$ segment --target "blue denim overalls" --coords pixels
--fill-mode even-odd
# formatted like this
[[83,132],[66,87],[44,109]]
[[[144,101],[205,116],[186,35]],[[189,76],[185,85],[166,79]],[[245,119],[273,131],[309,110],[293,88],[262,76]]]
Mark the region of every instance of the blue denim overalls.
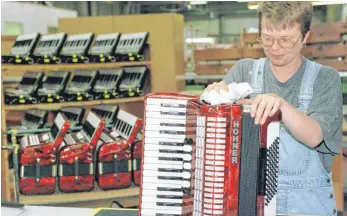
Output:
[[[331,172],[327,173],[323,166],[316,150],[309,147],[294,138],[282,123],[280,131],[279,172],[277,202],[277,213],[282,214],[328,215],[336,215],[336,203],[332,183],[332,177]],[[321,65],[308,60],[305,70],[300,89],[300,93],[298,96],[298,110],[306,113],[313,94],[313,88],[315,80],[319,72]],[[254,93],[250,96],[253,98],[258,94],[263,93],[263,84],[264,66],[267,58],[264,58],[254,61],[252,72],[252,79],[251,83]]]

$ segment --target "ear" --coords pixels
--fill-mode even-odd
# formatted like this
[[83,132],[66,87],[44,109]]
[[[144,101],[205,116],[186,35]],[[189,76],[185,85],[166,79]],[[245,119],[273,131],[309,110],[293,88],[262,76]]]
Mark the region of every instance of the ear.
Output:
[[305,35],[304,39],[303,40],[303,44],[306,44],[308,38],[310,34],[310,31],[308,31]]

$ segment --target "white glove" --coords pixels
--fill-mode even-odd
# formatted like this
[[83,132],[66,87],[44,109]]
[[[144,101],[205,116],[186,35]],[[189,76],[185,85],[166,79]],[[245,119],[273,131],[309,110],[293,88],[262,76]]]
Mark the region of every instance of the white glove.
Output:
[[205,90],[201,96],[200,95],[200,99],[214,106],[214,105],[227,104],[232,104],[236,101],[246,97],[247,96],[252,93],[253,93],[253,90],[251,86],[247,83],[230,83],[228,86],[228,92],[223,89],[220,89],[220,93],[215,90],[209,91]]

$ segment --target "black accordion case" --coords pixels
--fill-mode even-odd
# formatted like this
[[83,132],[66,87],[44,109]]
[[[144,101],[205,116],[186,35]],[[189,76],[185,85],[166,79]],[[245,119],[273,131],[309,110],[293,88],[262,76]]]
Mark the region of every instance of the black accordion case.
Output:
[[92,107],[91,111],[93,112],[106,122],[106,126],[107,128],[110,124],[112,128],[112,126],[115,122],[117,118],[117,115],[119,110],[119,106],[115,104],[103,104],[101,105],[96,105]]
[[28,71],[26,72],[25,72],[19,84],[18,88],[12,89],[14,88],[8,88],[4,89],[5,103],[9,105],[16,104],[26,104],[35,103],[35,99],[37,94],[38,89],[41,88],[44,75],[44,72]]
[[78,101],[91,100],[93,99],[91,95],[90,94],[96,81],[97,76],[99,71],[95,70],[76,70],[72,79],[66,88],[63,97],[61,97],[61,101]]
[[76,127],[81,125],[82,123],[83,118],[85,113],[85,109],[81,107],[64,107],[59,110],[59,112],[63,113],[66,118],[67,118],[70,123],[70,128],[73,129]]
[[41,37],[34,50],[33,54],[34,62],[38,64],[48,64],[61,63],[60,54],[61,50],[66,39],[67,35],[66,33],[56,33],[58,34],[53,34],[45,35],[41,36]]
[[94,99],[105,99],[118,98],[119,96],[119,87],[120,83],[123,78],[123,75],[124,71],[121,67],[116,69],[100,69],[95,84],[93,88],[93,95]]
[[123,76],[120,84],[119,87],[120,96],[123,97],[130,97],[143,96],[150,92],[150,74],[149,69],[145,66],[131,66],[129,67],[123,67],[124,71],[124,75]]
[[43,81],[42,87],[39,89],[37,94],[38,96],[37,101],[40,103],[47,103],[56,102],[60,101],[60,98],[65,89],[68,82],[70,78],[71,72],[65,71],[50,71],[45,77]]

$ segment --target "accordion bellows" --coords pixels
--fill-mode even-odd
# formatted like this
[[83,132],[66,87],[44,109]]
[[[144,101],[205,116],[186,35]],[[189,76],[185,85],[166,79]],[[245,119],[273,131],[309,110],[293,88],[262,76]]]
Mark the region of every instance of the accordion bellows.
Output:
[[145,103],[144,133],[142,155],[140,191],[140,204],[139,215],[236,215],[240,216],[257,215],[276,215],[277,172],[278,172],[280,112],[273,116],[268,118],[265,124],[256,126],[247,106],[235,105],[229,105],[211,106],[200,101],[198,97],[178,94],[161,94],[157,93],[146,95]]

